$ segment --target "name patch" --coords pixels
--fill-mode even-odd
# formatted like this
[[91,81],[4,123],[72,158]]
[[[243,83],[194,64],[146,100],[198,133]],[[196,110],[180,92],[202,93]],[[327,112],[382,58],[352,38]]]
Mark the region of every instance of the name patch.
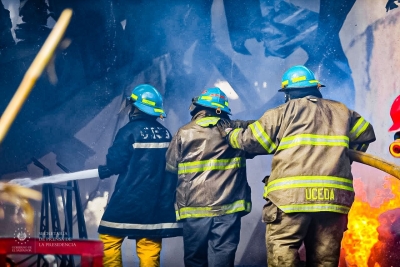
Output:
[[330,188],[306,188],[305,191],[306,200],[316,201],[319,200],[335,200],[334,189]]

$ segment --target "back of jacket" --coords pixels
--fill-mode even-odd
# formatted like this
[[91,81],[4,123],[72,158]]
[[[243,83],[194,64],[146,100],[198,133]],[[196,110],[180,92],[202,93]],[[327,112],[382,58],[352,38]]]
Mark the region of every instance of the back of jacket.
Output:
[[248,213],[251,209],[251,194],[246,175],[246,164],[245,153],[239,150],[232,149],[221,136],[216,126],[215,126],[220,118],[210,114],[205,111],[201,111],[192,118],[190,123],[180,128],[171,142],[166,156],[167,162],[167,171],[178,174],[178,182],[176,196],[176,203],[175,207],[177,219],[210,217],[239,212]]
[[107,161],[107,167],[115,174],[119,174],[113,193],[100,223],[99,233],[119,236],[142,237],[153,237],[158,238],[181,235],[181,228],[176,222],[174,207],[174,198],[176,179],[167,179],[165,169],[165,154],[172,137],[167,129],[157,121],[155,117],[144,114],[140,114],[131,118],[130,122],[119,130],[112,145],[109,149],[106,157]]
[[234,147],[257,154],[274,154],[272,162],[272,172],[265,186],[264,197],[269,199],[282,210],[287,213],[296,212],[330,211],[347,214],[354,200],[353,179],[351,171],[351,163],[348,153],[348,149],[366,150],[365,145],[375,140],[373,128],[364,118],[341,103],[314,97],[306,97],[292,100],[274,109],[268,111],[257,121],[249,126],[246,130],[240,129],[234,130],[230,135],[229,142]]

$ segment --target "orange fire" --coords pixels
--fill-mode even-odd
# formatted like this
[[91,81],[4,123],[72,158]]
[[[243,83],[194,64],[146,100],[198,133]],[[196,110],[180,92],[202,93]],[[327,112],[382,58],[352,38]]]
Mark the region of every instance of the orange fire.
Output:
[[342,253],[341,258],[345,260],[345,265],[342,267],[381,267],[380,263],[374,262],[372,266],[368,262],[370,258],[372,249],[376,243],[377,245],[379,235],[377,230],[381,223],[378,218],[383,212],[395,209],[400,207],[400,181],[393,177],[386,177],[382,188],[376,189],[372,200],[368,200],[364,185],[360,179],[354,179],[354,188],[356,193],[356,197],[348,217],[348,229],[345,233],[342,243]]

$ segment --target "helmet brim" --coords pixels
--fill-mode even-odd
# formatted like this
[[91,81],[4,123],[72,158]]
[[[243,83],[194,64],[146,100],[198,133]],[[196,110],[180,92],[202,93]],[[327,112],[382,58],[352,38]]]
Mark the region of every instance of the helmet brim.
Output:
[[[200,103],[192,103],[193,106],[206,107],[204,108],[212,109],[216,110],[216,108],[208,106],[209,105],[204,105]],[[226,110],[223,109],[219,109],[223,112],[229,115],[232,115],[231,112],[230,108],[227,107],[226,109],[228,109]],[[226,111],[228,110],[229,110],[230,111]]]
[[163,116],[161,117],[165,118],[167,117],[165,112],[159,112],[155,111],[155,108],[147,106],[143,104],[138,102],[134,102],[133,105],[137,107],[140,110],[145,113],[149,115],[158,117]]
[[298,87],[290,87],[282,88],[278,89],[278,93],[279,92],[291,91],[305,88],[318,87],[318,88],[322,87],[326,87],[325,85],[321,84],[320,84],[316,86],[312,86]]
[[388,131],[391,132],[395,132],[400,131],[400,122],[396,122],[398,123],[395,123],[390,127]]

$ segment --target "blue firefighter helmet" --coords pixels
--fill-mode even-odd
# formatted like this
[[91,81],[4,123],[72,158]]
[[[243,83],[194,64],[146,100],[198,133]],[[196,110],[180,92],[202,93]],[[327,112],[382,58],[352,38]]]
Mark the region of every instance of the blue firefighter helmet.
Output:
[[209,88],[205,90],[195,99],[193,103],[196,105],[198,105],[222,111],[228,114],[231,114],[231,109],[230,111],[228,99],[226,95],[220,88],[216,87],[213,88]]
[[152,86],[147,84],[141,84],[134,88],[130,97],[133,102],[133,105],[143,112],[150,115],[165,118],[166,116],[163,107],[163,102],[161,94]]
[[304,88],[311,87],[325,87],[325,86],[321,84],[318,80],[316,80],[314,73],[310,70],[304,66],[300,65],[298,65],[290,68],[283,74],[282,79],[282,85],[280,90],[277,91],[284,91],[294,89]]

